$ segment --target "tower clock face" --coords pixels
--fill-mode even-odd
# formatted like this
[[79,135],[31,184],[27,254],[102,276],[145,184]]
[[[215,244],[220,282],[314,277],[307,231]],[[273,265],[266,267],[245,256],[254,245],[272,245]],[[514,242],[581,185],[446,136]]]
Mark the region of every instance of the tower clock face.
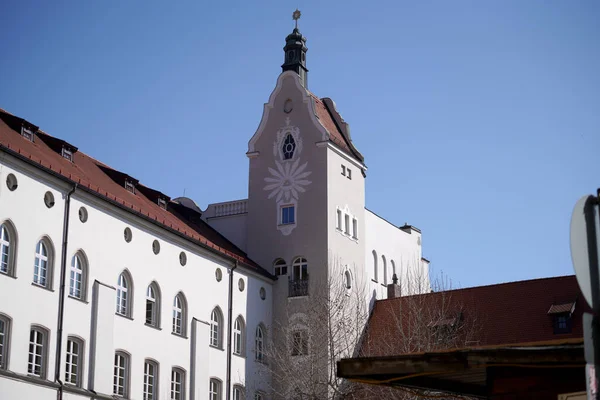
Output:
[[294,52],[295,51],[291,50],[289,51],[288,52],[288,60],[291,61],[294,59]]

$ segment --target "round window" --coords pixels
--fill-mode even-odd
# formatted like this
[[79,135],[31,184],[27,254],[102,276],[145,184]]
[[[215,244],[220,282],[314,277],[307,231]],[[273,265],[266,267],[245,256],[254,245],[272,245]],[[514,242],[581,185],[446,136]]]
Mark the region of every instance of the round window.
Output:
[[88,218],[88,213],[85,207],[80,207],[78,212],[80,221],[83,223],[87,222]]
[[266,291],[264,287],[261,287],[259,291],[260,298],[263,300],[267,299],[266,298]]
[[124,230],[124,238],[127,243],[131,242],[132,238],[132,232],[130,228],[126,227]]
[[160,250],[160,242],[159,244],[158,240],[154,240],[152,244],[152,249],[154,253],[155,254],[159,254]]
[[244,291],[245,285],[245,280],[244,282],[243,278],[240,278],[238,282],[238,287],[241,292]]
[[16,190],[18,186],[18,184],[16,176],[14,174],[10,174],[7,176],[6,183],[6,184],[9,190],[12,191]]
[[179,259],[181,266],[185,266],[187,262],[187,257],[185,253],[183,252],[181,252],[179,256]]
[[49,191],[47,191],[44,196],[44,202],[45,204],[48,208],[52,208],[54,206],[55,202],[53,194]]
[[219,282],[222,280],[222,272],[220,268],[217,268],[215,272],[215,276],[218,283]]

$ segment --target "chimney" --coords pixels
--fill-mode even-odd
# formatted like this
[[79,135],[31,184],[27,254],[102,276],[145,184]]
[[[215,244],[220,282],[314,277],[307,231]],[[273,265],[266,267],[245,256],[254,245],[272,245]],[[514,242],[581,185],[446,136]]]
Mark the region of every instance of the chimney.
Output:
[[399,284],[398,286],[398,279],[396,274],[393,274],[392,279],[392,283],[387,285],[387,298],[390,299],[401,297],[401,288]]

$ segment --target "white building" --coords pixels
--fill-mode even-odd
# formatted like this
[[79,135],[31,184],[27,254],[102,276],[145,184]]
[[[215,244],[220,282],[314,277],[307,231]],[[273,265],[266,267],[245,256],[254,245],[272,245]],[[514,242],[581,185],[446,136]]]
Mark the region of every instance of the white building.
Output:
[[[365,208],[365,160],[352,143],[348,127],[329,98],[320,99],[307,90],[306,39],[296,30],[286,38],[284,69],[265,107],[261,124],[249,141],[250,179],[247,199],[210,205],[203,213],[190,198],[173,199],[144,185],[126,173],[115,170],[83,153],[75,146],[44,132],[32,123],[0,109],[0,398],[13,399],[178,399],[267,399],[272,387],[265,349],[273,322],[311,305],[311,282],[327,280],[332,273],[332,254],[343,266],[343,282],[349,288],[365,281],[368,302],[387,295],[386,287],[395,272],[400,278],[409,271],[427,277],[427,261],[421,258],[421,232],[412,226],[397,227]],[[325,344],[308,334],[294,337],[294,355],[299,357]]]

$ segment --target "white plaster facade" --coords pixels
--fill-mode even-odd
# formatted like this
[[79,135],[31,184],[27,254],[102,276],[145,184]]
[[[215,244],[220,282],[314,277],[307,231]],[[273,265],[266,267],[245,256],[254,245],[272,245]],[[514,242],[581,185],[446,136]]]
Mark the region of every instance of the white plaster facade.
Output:
[[[128,354],[126,399],[145,399],[145,360],[151,360],[157,369],[154,399],[177,399],[172,392],[172,369],[184,372],[181,399],[204,399],[209,395],[211,378],[220,381],[221,393],[215,398],[240,400],[233,395],[234,386],[243,389],[245,398],[266,399],[272,384],[268,367],[255,360],[256,330],[260,325],[266,340],[273,321],[281,321],[290,309],[311,306],[309,283],[330,278],[332,255],[342,261],[353,283],[362,282],[366,285],[365,303],[385,297],[395,271],[402,284],[412,272],[427,279],[427,261],[422,258],[420,232],[416,227],[397,227],[365,208],[366,164],[351,144],[349,129],[332,105],[316,98],[303,85],[304,81],[291,69],[281,74],[264,110],[262,121],[249,143],[249,185],[247,199],[209,205],[201,218],[266,270],[265,274],[238,264],[232,259],[83,188],[73,189],[75,183],[25,159],[3,144],[0,148],[0,223],[10,228],[11,237],[8,262],[14,270],[0,274],[0,322],[4,321],[0,375],[0,398],[73,399],[114,398],[115,353]],[[44,237],[49,248],[50,282],[48,289],[32,284],[36,245]],[[33,376],[28,369],[32,325],[44,328],[43,376]],[[77,385],[65,384],[67,338],[76,337],[81,345]],[[82,300],[69,296],[71,261],[76,254],[80,255],[85,274]],[[158,300],[158,327],[146,323],[146,291],[152,283]],[[117,313],[119,275],[125,271],[129,280],[127,289],[131,308],[122,316]],[[175,295],[184,301],[183,335],[172,334],[172,318]],[[232,324],[240,316],[246,331],[241,355],[233,354],[235,339]],[[219,347],[212,346],[211,315],[217,307],[221,316]],[[63,322],[59,321],[61,284],[65,285]],[[287,265],[287,272],[276,275],[273,263],[278,260]],[[44,194],[50,190],[56,202],[50,209],[44,202]],[[350,145],[344,147],[331,130],[335,126]],[[15,177],[19,185],[14,191],[8,188],[9,175]],[[307,264],[307,271],[292,266],[295,259]],[[286,155],[284,146],[290,146],[289,135],[294,141],[293,151]],[[86,209],[87,221],[80,221],[80,208]],[[294,206],[292,211],[284,217],[281,209]],[[65,276],[61,283],[61,266],[64,258]],[[183,267],[179,261],[182,251],[187,261]],[[65,225],[65,205],[69,203],[69,213]],[[60,371],[54,370],[58,354]],[[69,231],[63,244],[65,227]],[[215,278],[218,269],[223,279]],[[293,286],[302,281],[306,286]]]

